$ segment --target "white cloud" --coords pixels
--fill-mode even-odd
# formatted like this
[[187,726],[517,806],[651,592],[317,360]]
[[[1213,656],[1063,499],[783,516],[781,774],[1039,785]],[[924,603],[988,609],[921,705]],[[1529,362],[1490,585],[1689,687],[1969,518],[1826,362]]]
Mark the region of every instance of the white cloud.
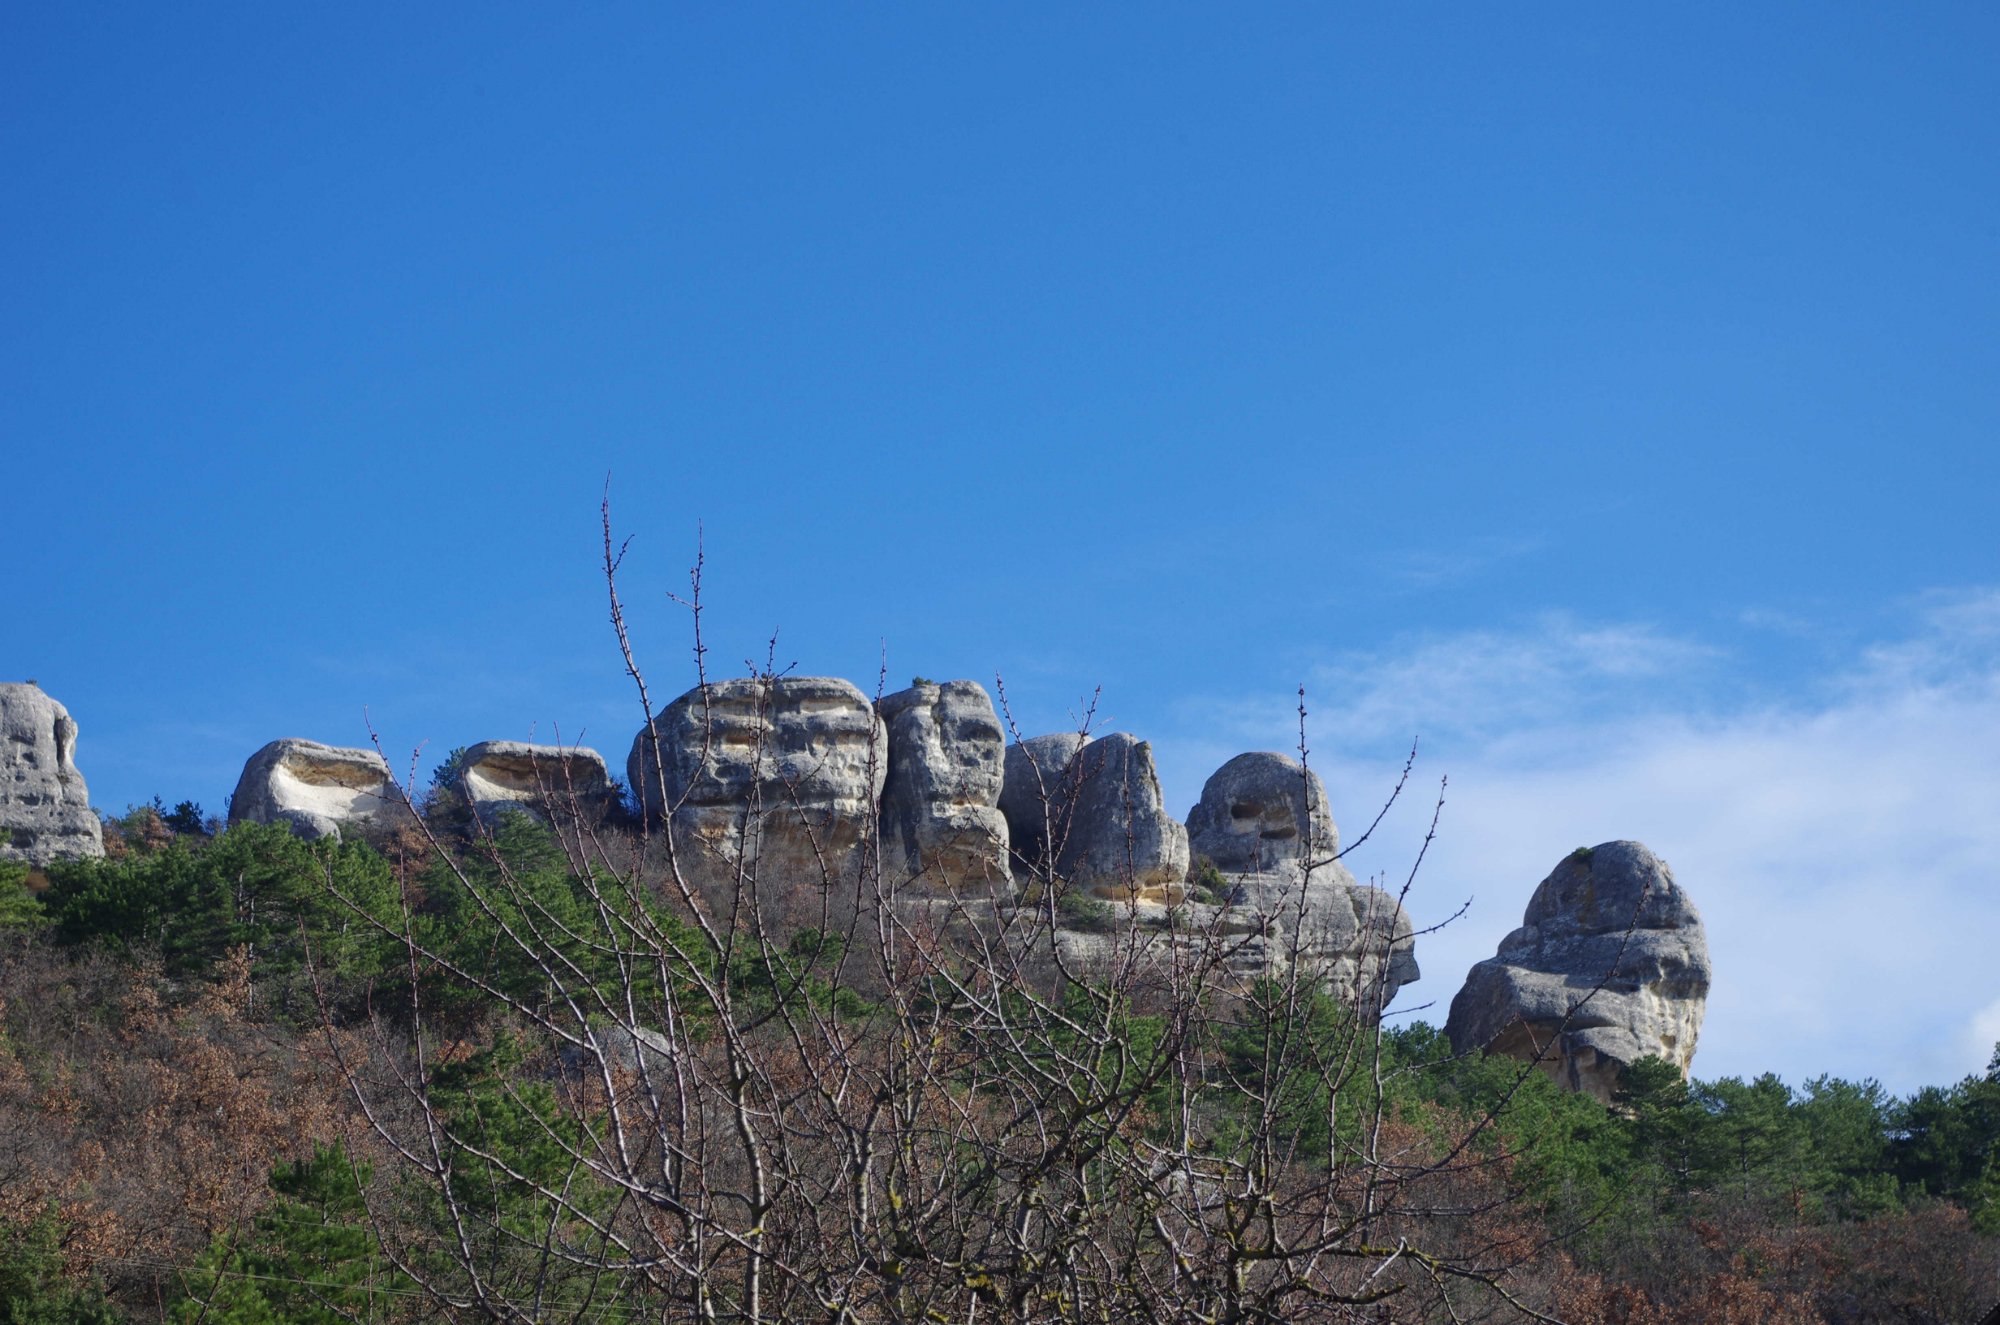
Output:
[[[1469,917],[1419,946],[1425,979],[1403,997],[1437,1004],[1425,1017],[1439,1022],[1465,970],[1514,926],[1533,887],[1570,848],[1622,837],[1645,841],[1667,859],[1705,916],[1716,974],[1695,1071],[1705,1077],[1776,1071],[1794,1083],[1819,1073],[1878,1078],[1899,1092],[1984,1069],[2000,1027],[2000,776],[2000,593],[1934,596],[1908,635],[1861,651],[1849,667],[1812,679],[1787,700],[1729,698],[1757,693],[1724,650],[1638,625],[1589,626],[1553,617],[1517,631],[1422,639],[1401,652],[1341,661],[1320,679],[1340,699],[1317,725],[1316,746],[1371,756],[1317,760],[1348,834],[1367,822],[1393,776],[1396,747],[1413,729],[1436,734],[1419,769],[1451,776],[1442,834],[1412,898],[1420,924],[1474,898]],[[1421,787],[1350,864],[1401,878],[1428,818],[1429,798]],[[1273,722],[1244,745],[1283,742]],[[1161,743],[1177,764],[1199,743]]]

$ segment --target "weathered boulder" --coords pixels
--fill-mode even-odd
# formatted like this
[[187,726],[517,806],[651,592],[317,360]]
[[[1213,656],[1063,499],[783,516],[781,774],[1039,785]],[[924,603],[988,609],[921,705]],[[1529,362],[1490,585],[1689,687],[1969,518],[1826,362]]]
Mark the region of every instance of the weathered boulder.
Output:
[[1142,897],[1167,900],[1177,897],[1188,873],[1189,855],[1187,828],[1167,814],[1150,744],[1127,733],[1113,733],[1082,746],[1072,761],[1074,780],[1067,832],[1057,848],[1055,865],[1058,875],[1104,898]]
[[1712,973],[1699,913],[1662,860],[1638,842],[1616,841],[1573,852],[1541,883],[1527,906],[1522,926],[1501,942],[1496,956],[1475,965],[1451,1005],[1446,1033],[1460,1053],[1476,1047],[1526,1060],[1535,1059],[1559,1083],[1609,1102],[1624,1068],[1642,1056],[1658,1055],[1686,1072],[1693,1058]]
[[1016,859],[1025,866],[1039,865],[1046,856],[1049,841],[1066,839],[1080,768],[1075,766],[1075,756],[1091,738],[1079,732],[1062,732],[1027,738],[1005,748],[1002,792],[997,803],[1007,824],[1011,848]]
[[507,809],[518,809],[541,821],[600,823],[616,801],[604,756],[591,748],[542,745],[511,741],[484,741],[466,749],[460,766],[461,786],[473,812],[489,820]]
[[883,865],[892,886],[911,884],[941,891],[1005,889],[1009,885],[1008,824],[999,808],[1005,758],[1005,737],[988,694],[976,681],[951,681],[940,684],[923,683],[884,698],[877,707],[886,726],[888,763],[881,803]]
[[341,836],[341,826],[382,819],[403,804],[388,766],[378,751],[335,747],[299,738],[281,738],[259,749],[246,763],[230,802],[229,823],[255,822],[288,824],[296,835],[309,839]]
[[34,864],[103,854],[102,824],[90,807],[86,785],[74,761],[78,728],[64,706],[30,683],[0,683],[0,860],[23,861]]
[[1192,851],[1214,864],[1223,876],[1220,887],[1235,921],[1251,931],[1234,964],[1247,975],[1278,974],[1296,960],[1326,978],[1341,995],[1373,1011],[1387,1006],[1404,986],[1419,979],[1411,920],[1393,895],[1359,883],[1337,858],[1339,835],[1321,779],[1293,757],[1279,752],[1252,752],[1233,757],[1209,778],[1188,820]]
[[627,762],[628,776],[649,826],[671,825],[678,864],[691,884],[706,889],[730,886],[740,868],[748,880],[797,888],[857,877],[865,867],[886,774],[886,731],[866,696],[849,682],[837,678],[759,677],[716,682],[684,693],[636,736]]
[[558,1074],[567,1080],[584,1083],[600,1081],[606,1073],[613,1077],[634,1076],[666,1084],[675,1054],[674,1047],[665,1035],[646,1027],[613,1024],[585,1029],[580,1044],[565,1045],[557,1053]]
[[1414,951],[1414,925],[1396,897],[1382,889],[1356,882],[1344,866],[1329,864],[1312,869],[1292,868],[1231,876],[1230,918],[1251,933],[1230,965],[1247,976],[1278,975],[1296,963],[1326,981],[1335,992],[1372,1015],[1389,1006],[1402,988],[1419,980],[1421,973]]
[[1278,752],[1251,752],[1235,756],[1209,777],[1186,822],[1192,853],[1207,858],[1225,873],[1277,872],[1306,860],[1319,861],[1332,857],[1338,849],[1338,838],[1325,790],[1318,776],[1292,757]]

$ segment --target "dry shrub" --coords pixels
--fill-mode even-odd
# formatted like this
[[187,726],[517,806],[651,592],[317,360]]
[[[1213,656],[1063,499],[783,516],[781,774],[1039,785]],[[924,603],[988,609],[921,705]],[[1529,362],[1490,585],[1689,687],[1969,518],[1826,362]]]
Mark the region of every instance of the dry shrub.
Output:
[[17,937],[0,965],[0,997],[5,1033],[0,1040],[0,1229],[17,1230],[54,1208],[63,1227],[63,1251],[74,1273],[95,1266],[120,1295],[154,1301],[161,1277],[186,1264],[214,1237],[262,1207],[273,1160],[298,1157],[342,1132],[339,1090],[324,1053],[246,1018],[252,965],[246,952],[234,952],[206,985],[179,988],[145,965],[125,965],[95,951],[65,952]]

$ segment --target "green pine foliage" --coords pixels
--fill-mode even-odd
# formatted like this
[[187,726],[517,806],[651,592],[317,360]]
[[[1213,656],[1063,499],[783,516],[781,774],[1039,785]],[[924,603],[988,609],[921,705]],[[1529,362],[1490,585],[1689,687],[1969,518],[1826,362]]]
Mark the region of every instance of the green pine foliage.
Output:
[[26,866],[17,862],[0,861],[0,931],[28,928],[41,924],[44,914],[38,899],[28,887],[29,872]]
[[269,1183],[275,1199],[248,1227],[218,1238],[188,1277],[186,1296],[175,1306],[172,1319],[178,1325],[340,1325],[344,1323],[417,1319],[420,1293],[382,1254],[362,1196],[370,1177],[369,1165],[354,1163],[341,1147],[320,1145],[309,1159],[275,1165]]
[[285,1007],[299,1020],[315,1017],[305,975],[308,953],[323,982],[340,989],[361,984],[393,967],[388,934],[370,916],[393,926],[399,907],[397,889],[384,859],[365,844],[299,840],[283,826],[242,822],[213,840],[177,835],[157,850],[53,864],[48,868],[49,886],[39,901],[59,941],[70,944],[96,943],[120,952],[154,952],[171,975],[200,975],[234,949],[248,949],[260,979],[285,986]]
[[101,1282],[94,1276],[80,1279],[66,1274],[61,1246],[63,1227],[53,1207],[22,1228],[0,1229],[0,1325],[115,1325],[121,1318],[106,1298]]
[[[603,1121],[585,1122],[563,1106],[553,1085],[521,1070],[527,1053],[517,1038],[504,1034],[486,1048],[439,1068],[431,1078],[431,1097],[442,1123],[438,1136],[450,1177],[449,1184],[412,1190],[419,1229],[454,1230],[453,1240],[421,1235],[407,1240],[401,1250],[432,1285],[455,1283],[451,1296],[505,1308],[539,1301],[550,1318],[578,1322],[627,1320],[640,1303],[620,1300],[604,1276],[572,1264],[621,1259],[607,1228],[619,1195],[574,1161],[572,1154],[602,1140]],[[479,1283],[465,1280],[459,1238],[480,1270]],[[444,1209],[447,1193],[456,1204],[455,1216]],[[548,1192],[562,1192],[563,1204],[549,1199]]]

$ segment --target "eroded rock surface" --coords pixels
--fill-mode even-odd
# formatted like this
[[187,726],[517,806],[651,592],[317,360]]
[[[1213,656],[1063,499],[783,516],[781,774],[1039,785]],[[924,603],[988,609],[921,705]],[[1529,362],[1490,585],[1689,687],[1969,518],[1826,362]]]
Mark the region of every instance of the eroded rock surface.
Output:
[[1235,756],[1210,776],[1186,823],[1193,854],[1207,858],[1226,874],[1279,871],[1308,859],[1330,858],[1338,849],[1338,836],[1322,781],[1293,758],[1278,752],[1251,752]]
[[1123,732],[1095,740],[1071,731],[1029,738],[1008,747],[1000,808],[1006,818],[1017,863],[1029,873],[1053,856],[1054,873],[1101,898],[1143,897],[1172,901],[1186,878],[1189,859],[1187,829],[1167,813],[1150,744]]
[[1501,942],[1496,956],[1475,965],[1452,1003],[1446,1032],[1459,1052],[1476,1047],[1528,1060],[1545,1050],[1540,1063],[1559,1083],[1609,1102],[1624,1068],[1642,1056],[1658,1055],[1686,1072],[1694,1055],[1712,972],[1700,916],[1663,861],[1638,842],[1616,841],[1572,853],[1541,883],[1527,906],[1522,926]]
[[403,804],[388,766],[378,751],[335,747],[299,738],[281,738],[262,747],[246,763],[230,802],[229,822],[287,823],[295,834],[305,838],[340,837],[342,826],[383,819]]
[[939,684],[923,683],[884,698],[878,707],[887,733],[888,768],[881,804],[883,864],[892,886],[911,884],[928,891],[1003,890],[1010,884],[1008,824],[999,807],[1005,764],[1005,737],[987,692],[975,681],[952,681]]
[[1301,868],[1233,876],[1228,918],[1251,934],[1230,965],[1244,976],[1279,975],[1296,962],[1327,981],[1335,992],[1372,1014],[1390,1006],[1402,988],[1419,980],[1421,973],[1415,954],[1413,922],[1395,896],[1384,890],[1356,882],[1346,869],[1335,863],[1306,871]]
[[1005,748],[1003,787],[998,804],[1008,827],[1011,850],[1023,866],[1036,866],[1045,859],[1050,840],[1061,841],[1067,837],[1079,769],[1072,766],[1076,756],[1090,738],[1078,732],[1063,732],[1026,738]]
[[886,731],[866,696],[851,683],[837,678],[769,677],[721,681],[690,690],[659,714],[635,739],[627,763],[629,779],[651,828],[671,820],[678,861],[690,882],[701,888],[728,887],[739,869],[763,886],[816,887],[832,879],[854,880],[865,867],[887,769]]
[[1127,733],[1113,733],[1084,745],[1075,757],[1074,793],[1069,812],[1068,832],[1058,846],[1055,869],[1064,878],[1104,898],[1142,897],[1172,901],[1188,875],[1189,857],[1187,829],[1167,813],[1150,744]]
[[[1221,949],[1223,971],[1241,982],[1284,975],[1295,960],[1335,994],[1372,1018],[1390,1006],[1401,989],[1419,978],[1410,919],[1393,895],[1374,887],[1347,883],[1315,888],[1303,927],[1295,929],[1297,894],[1289,891],[1216,904],[1191,900],[1172,903],[1146,899],[1099,901],[1096,913],[1083,919],[1073,912],[1058,912],[1056,938],[1070,962],[1085,970],[1103,969],[1127,956],[1134,942],[1163,965],[1174,948],[1216,943]],[[1246,875],[1253,886],[1283,887],[1283,875]]]
[[1403,987],[1419,979],[1411,920],[1393,895],[1359,883],[1337,858],[1340,837],[1321,779],[1293,757],[1279,752],[1253,752],[1236,756],[1211,775],[1188,821],[1192,851],[1217,866],[1233,922],[1251,933],[1233,964],[1245,975],[1279,974],[1296,960],[1326,978],[1342,996],[1372,1011],[1388,1006]]
[[89,804],[87,788],[75,762],[78,728],[65,707],[31,683],[0,683],[0,859],[37,864],[103,854],[102,825]]
[[569,822],[574,818],[593,824],[601,821],[612,807],[615,797],[603,755],[585,747],[563,747],[511,741],[484,741],[466,749],[461,767],[462,786],[468,801],[477,814],[489,819],[508,809],[518,809],[544,822]]

